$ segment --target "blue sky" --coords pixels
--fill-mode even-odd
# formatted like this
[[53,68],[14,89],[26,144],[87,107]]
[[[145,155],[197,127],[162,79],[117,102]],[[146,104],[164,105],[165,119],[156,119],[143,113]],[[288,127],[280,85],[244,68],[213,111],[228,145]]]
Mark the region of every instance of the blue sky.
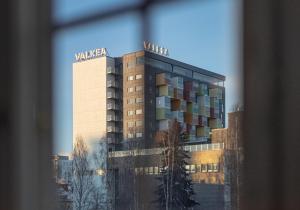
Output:
[[[239,40],[239,30],[238,25],[240,20],[238,4],[240,0],[210,0],[212,1],[199,0],[176,4],[169,6],[153,7],[150,13],[151,17],[150,32],[151,42],[161,45],[169,49],[169,57],[199,67],[222,74],[226,76],[226,113],[230,110],[233,104],[240,103],[241,99],[240,85]],[[76,52],[97,48],[105,47],[111,56],[120,56],[126,53],[142,49],[143,45],[140,33],[142,27],[139,14],[132,13],[89,25],[72,29],[58,31],[55,35],[53,40],[54,84],[54,152],[62,154],[70,153],[72,149],[72,63]],[[123,0],[56,0],[53,7],[55,21],[65,21],[79,16],[83,16],[98,10],[104,10],[126,4],[130,4],[139,0],[121,1]]]

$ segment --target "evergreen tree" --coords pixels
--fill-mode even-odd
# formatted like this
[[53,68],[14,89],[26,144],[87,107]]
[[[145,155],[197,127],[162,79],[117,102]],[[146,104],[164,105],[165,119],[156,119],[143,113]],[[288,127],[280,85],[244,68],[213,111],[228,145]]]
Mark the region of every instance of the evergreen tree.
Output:
[[170,210],[177,209],[187,209],[199,204],[190,197],[196,193],[194,193],[192,183],[186,168],[187,161],[190,157],[187,151],[185,151],[182,144],[185,138],[185,134],[180,132],[180,126],[177,121],[173,121],[168,131],[160,132],[158,134],[157,139],[159,143],[163,149],[162,156],[161,154],[162,159],[161,176],[157,178],[159,182],[158,190],[157,188],[156,193],[159,197],[156,201],[160,209]]

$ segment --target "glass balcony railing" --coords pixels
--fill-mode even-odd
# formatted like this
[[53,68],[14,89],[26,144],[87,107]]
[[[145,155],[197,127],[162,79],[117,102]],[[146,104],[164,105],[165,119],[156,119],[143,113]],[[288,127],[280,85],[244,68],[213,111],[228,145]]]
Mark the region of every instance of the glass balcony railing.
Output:
[[108,115],[107,116],[107,121],[121,121],[122,119],[122,118],[118,116]]
[[120,105],[115,104],[111,103],[108,103],[107,106],[107,110],[120,110],[121,109]]
[[[154,155],[158,155],[162,154],[163,148],[154,148],[150,149],[132,150],[120,151],[110,152],[109,155],[109,157],[120,157],[133,156]],[[190,145],[184,146],[184,150],[185,150],[188,152],[198,152],[202,151],[219,150],[223,150],[224,148],[224,143],[214,143],[212,144],[204,144]]]
[[108,93],[107,91],[107,98],[115,99],[119,99],[120,98],[120,94],[113,91],[109,91]]
[[120,88],[121,87],[119,82],[112,80],[108,80],[107,83],[107,87],[118,88]]
[[120,132],[120,128],[115,126],[108,126],[107,128],[107,132]]
[[119,75],[120,74],[120,70],[116,68],[112,67],[107,67],[107,74],[115,74]]

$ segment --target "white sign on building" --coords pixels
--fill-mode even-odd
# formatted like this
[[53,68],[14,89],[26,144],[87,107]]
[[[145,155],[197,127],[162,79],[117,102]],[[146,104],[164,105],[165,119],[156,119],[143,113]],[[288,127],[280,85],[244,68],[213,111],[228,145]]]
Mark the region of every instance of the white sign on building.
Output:
[[107,51],[106,48],[98,48],[96,49],[95,49],[83,52],[77,53],[75,55],[75,59],[78,63],[78,61],[82,61],[92,59],[98,57],[105,56],[107,55]]
[[157,54],[159,54],[165,56],[169,56],[169,52],[168,49],[154,44],[146,41],[144,41],[144,49],[148,51],[153,52]]

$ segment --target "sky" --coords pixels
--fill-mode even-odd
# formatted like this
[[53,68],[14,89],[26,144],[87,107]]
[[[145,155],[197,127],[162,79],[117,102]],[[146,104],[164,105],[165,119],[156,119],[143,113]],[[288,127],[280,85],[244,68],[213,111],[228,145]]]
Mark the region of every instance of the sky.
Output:
[[[150,9],[150,42],[168,48],[170,58],[218,73],[226,76],[225,86],[226,90],[226,113],[230,112],[233,105],[242,102],[240,56],[240,33],[239,29],[240,17],[239,0],[195,0],[177,4],[157,6]],[[53,76],[54,120],[54,154],[69,154],[72,150],[72,64],[74,60],[74,54],[83,51],[103,47],[107,48],[109,55],[113,57],[120,56],[127,53],[143,49],[143,41],[141,37],[142,23],[138,13],[130,13],[103,21],[75,28],[57,31],[54,36],[53,43],[53,60],[54,72]],[[140,0],[71,0],[55,0],[53,6],[53,22],[62,22],[90,14],[99,11],[105,11],[116,7],[135,3]]]

